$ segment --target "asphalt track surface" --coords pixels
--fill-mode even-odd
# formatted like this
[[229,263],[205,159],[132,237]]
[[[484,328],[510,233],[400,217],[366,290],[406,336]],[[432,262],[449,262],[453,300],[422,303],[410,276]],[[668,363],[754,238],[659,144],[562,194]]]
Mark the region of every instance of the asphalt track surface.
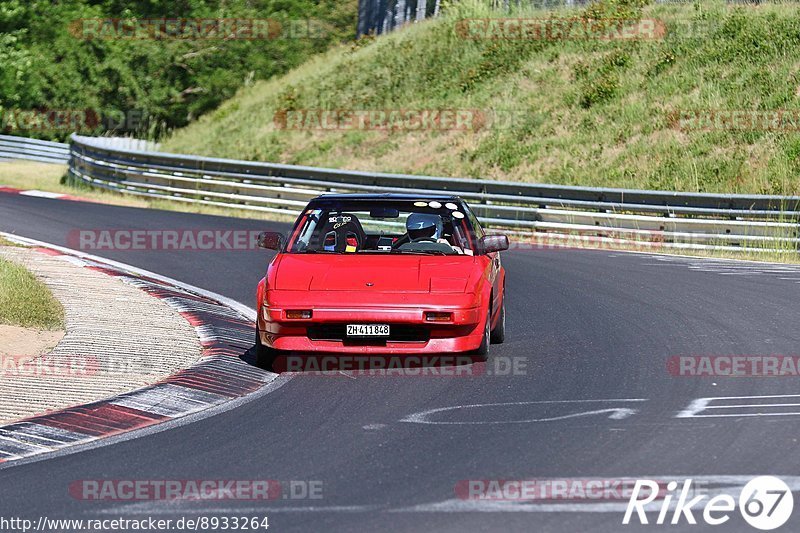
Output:
[[[0,517],[92,518],[269,515],[271,531],[588,531],[607,532],[664,529],[656,526],[622,526],[623,511],[504,505],[494,513],[484,506],[468,507],[453,494],[459,480],[722,476],[799,475],[800,416],[676,418],[694,399],[706,397],[797,394],[799,378],[719,378],[670,376],[665,367],[668,356],[700,354],[797,354],[800,340],[799,270],[716,263],[606,251],[542,250],[504,253],[508,278],[506,343],[491,347],[494,360],[525,361],[524,374],[462,377],[330,377],[298,375],[277,390],[227,412],[174,429],[107,446],[0,470]],[[0,194],[0,230],[65,246],[70,229],[286,229],[282,224]],[[90,502],[73,499],[66,490],[71,482],[83,479],[258,479],[322,481],[323,499],[264,502]],[[136,251],[106,253],[93,253],[169,276],[254,306],[254,289],[270,258],[267,252]],[[426,410],[476,404],[507,404],[449,411],[431,415],[437,421],[474,422],[469,424],[420,424],[402,420]],[[755,531],[734,512],[730,522],[713,530]],[[798,509],[782,531],[800,530]],[[667,530],[705,530],[684,522]]]

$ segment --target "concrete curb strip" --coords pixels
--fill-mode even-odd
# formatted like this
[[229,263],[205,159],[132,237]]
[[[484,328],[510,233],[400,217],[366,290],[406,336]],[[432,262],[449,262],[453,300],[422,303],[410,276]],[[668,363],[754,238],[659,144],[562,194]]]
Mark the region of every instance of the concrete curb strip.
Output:
[[56,255],[22,247],[2,247],[0,256],[24,266],[46,284],[65,309],[67,333],[51,353],[19,364],[12,358],[3,362],[0,384],[0,422],[12,421],[61,408],[98,400],[155,383],[198,360],[201,356],[202,348],[193,327],[165,302],[152,297],[137,288],[89,268],[82,268],[84,262],[68,256]]
[[161,300],[184,318],[194,329],[202,347],[201,357],[192,365],[169,376],[154,384],[109,398],[32,417],[0,427],[0,463],[60,450],[73,445],[82,444],[161,423],[212,408],[254,392],[275,380],[278,376],[248,364],[240,358],[253,344],[253,323],[242,311],[214,297],[211,293],[199,294],[192,290],[169,282],[167,278],[155,279],[141,273],[128,272],[120,263],[107,262],[81,254],[72,254],[65,249],[53,246],[41,250],[53,257],[70,255],[68,260],[93,271],[106,274]]

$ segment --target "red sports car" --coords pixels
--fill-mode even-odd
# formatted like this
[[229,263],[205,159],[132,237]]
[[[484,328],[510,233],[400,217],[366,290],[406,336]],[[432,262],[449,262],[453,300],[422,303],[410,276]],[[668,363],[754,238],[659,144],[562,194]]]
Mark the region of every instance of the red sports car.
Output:
[[469,353],[485,361],[491,343],[503,343],[505,331],[505,274],[499,252],[509,247],[506,235],[487,235],[466,203],[460,197],[441,195],[362,194],[327,194],[313,199],[299,216],[288,238],[274,231],[260,234],[260,247],[278,250],[258,288],[256,344],[259,360],[268,362],[283,351],[392,354]]

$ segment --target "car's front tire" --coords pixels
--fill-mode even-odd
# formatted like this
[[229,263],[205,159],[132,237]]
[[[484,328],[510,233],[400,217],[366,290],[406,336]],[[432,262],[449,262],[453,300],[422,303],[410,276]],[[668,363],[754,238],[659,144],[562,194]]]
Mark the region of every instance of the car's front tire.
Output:
[[255,345],[256,365],[260,367],[266,367],[272,364],[276,355],[276,351],[272,348],[263,344],[261,340],[260,332],[256,324],[255,341]]
[[503,344],[505,337],[505,320],[506,322],[505,314],[505,295],[503,294],[502,302],[501,307],[499,311],[498,321],[494,328],[491,332],[490,340],[492,344]]
[[485,321],[483,334],[481,343],[477,349],[471,354],[479,361],[487,361],[489,354],[489,347],[491,343],[491,306],[487,311],[487,315]]

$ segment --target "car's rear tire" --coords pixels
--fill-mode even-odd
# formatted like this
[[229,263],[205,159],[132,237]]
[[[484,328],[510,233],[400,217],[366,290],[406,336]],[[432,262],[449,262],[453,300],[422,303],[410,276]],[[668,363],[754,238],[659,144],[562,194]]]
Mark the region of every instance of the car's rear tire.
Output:
[[491,343],[491,307],[487,310],[487,314],[484,326],[484,330],[482,340],[480,346],[471,354],[479,361],[487,361],[489,356],[489,347]]
[[266,367],[271,365],[274,360],[277,351],[262,343],[259,329],[257,324],[256,326],[255,339],[255,345],[256,365],[260,367]]
[[501,307],[499,311],[498,321],[494,328],[491,332],[490,340],[492,344],[503,344],[505,337],[505,295],[503,294],[502,302]]

